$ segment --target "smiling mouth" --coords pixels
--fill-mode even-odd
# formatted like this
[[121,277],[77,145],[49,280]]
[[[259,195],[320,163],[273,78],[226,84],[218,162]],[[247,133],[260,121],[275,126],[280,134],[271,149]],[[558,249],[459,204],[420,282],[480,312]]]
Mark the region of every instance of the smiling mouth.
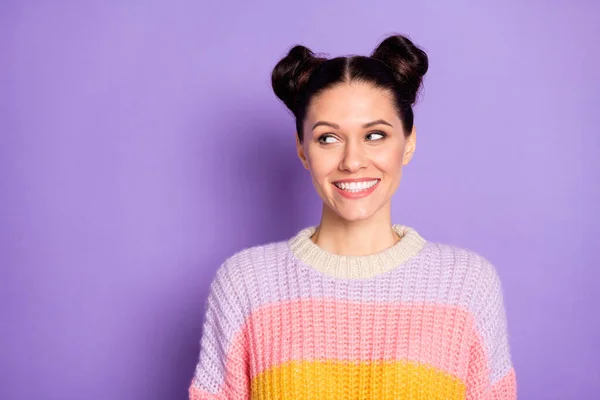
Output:
[[377,184],[381,179],[375,179],[370,181],[356,182],[334,182],[333,184],[340,189],[347,192],[353,193],[357,193],[368,190]]

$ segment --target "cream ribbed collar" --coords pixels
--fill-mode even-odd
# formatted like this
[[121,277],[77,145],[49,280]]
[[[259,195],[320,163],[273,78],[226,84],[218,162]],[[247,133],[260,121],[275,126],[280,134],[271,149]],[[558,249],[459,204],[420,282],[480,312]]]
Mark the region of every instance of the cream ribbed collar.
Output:
[[316,230],[317,226],[310,226],[303,229],[294,236],[288,240],[288,244],[295,257],[305,264],[325,274],[339,278],[356,279],[368,278],[390,270],[406,261],[415,255],[422,249],[426,242],[413,228],[395,223],[392,227],[402,238],[396,244],[378,253],[361,256],[345,256],[332,253],[321,248],[310,239]]

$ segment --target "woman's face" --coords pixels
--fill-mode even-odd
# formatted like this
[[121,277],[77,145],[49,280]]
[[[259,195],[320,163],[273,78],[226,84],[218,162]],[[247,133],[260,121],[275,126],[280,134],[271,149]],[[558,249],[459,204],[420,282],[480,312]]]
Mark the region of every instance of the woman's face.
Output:
[[402,167],[410,161],[416,145],[416,133],[414,129],[409,138],[405,139],[401,121],[393,105],[392,95],[367,83],[353,82],[339,84],[312,98],[303,126],[304,139],[302,144],[297,138],[298,155],[306,169],[310,172],[313,183],[324,204],[340,217],[349,221],[367,219],[379,212],[389,213],[391,197],[398,187],[401,179]]

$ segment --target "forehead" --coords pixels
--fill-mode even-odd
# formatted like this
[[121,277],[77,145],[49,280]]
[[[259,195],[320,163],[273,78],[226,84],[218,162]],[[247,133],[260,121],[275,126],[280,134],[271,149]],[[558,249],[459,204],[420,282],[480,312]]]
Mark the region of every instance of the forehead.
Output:
[[344,125],[361,124],[379,119],[384,119],[389,121],[395,126],[400,123],[393,101],[393,96],[389,91],[377,88],[370,84],[362,82],[349,82],[336,85],[324,91],[312,99],[307,112],[306,121],[313,121],[324,120]]

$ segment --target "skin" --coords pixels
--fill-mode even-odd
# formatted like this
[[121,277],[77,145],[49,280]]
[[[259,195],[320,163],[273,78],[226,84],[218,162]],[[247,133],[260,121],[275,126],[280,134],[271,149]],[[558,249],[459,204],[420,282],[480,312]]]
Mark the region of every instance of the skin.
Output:
[[[391,93],[362,82],[340,83],[315,97],[311,101],[303,127],[304,137],[302,142],[296,137],[297,154],[302,164],[310,173],[313,184],[323,202],[322,217],[312,240],[323,249],[338,255],[360,256],[381,252],[401,240],[391,227],[391,198],[399,186],[402,175],[402,168],[410,162],[416,146],[416,129],[412,128],[411,136],[405,137],[400,117],[394,107]],[[333,181],[365,177],[381,179],[373,193],[360,199],[349,199],[339,195]],[[364,124],[383,119],[392,126],[381,123],[365,128]],[[312,128],[318,121],[331,123],[338,126],[320,125]]]

